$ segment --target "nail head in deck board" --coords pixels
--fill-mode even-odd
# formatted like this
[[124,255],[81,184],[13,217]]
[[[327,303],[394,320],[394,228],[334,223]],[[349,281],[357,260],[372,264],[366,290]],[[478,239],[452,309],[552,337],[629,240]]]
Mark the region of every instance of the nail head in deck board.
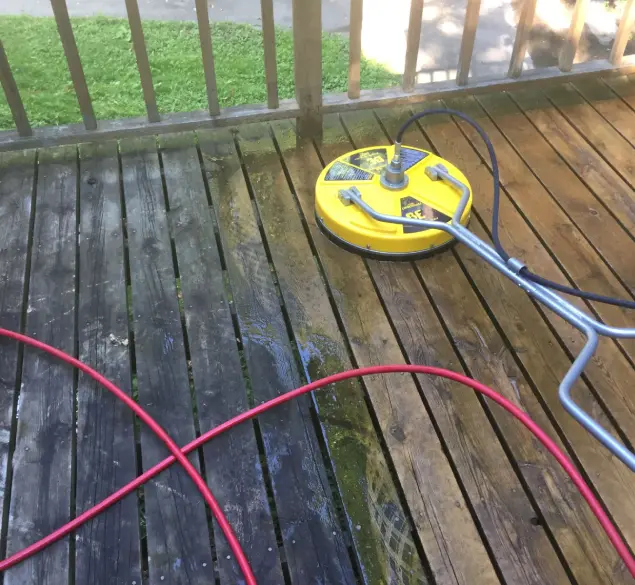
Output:
[[[129,394],[131,384],[121,203],[117,142],[106,142],[101,145],[80,145],[80,227],[78,333],[79,359],[88,364]],[[110,393],[86,375],[79,373],[77,394],[77,476],[76,509],[78,514],[90,508],[136,477],[135,444],[133,414]],[[124,499],[113,508],[81,528],[76,533],[75,583],[96,584],[141,582],[139,518],[137,499],[133,496]]]
[[[196,390],[198,418],[202,433],[249,409],[228,297],[224,289],[222,267],[214,231],[212,211],[209,207],[193,133],[161,136],[160,141],[169,206],[168,219],[178,261],[183,308],[187,329],[193,379]],[[208,484],[234,528],[260,583],[283,583],[283,576],[253,425],[248,422],[206,444],[204,451]],[[221,583],[227,585],[240,582],[242,575],[218,526],[215,522],[216,547]]]
[[[557,385],[571,362],[558,350],[558,340],[551,337],[536,315],[528,319],[527,324],[519,317],[509,299],[513,298],[517,289],[495,271],[483,269],[482,260],[473,261],[475,277],[497,278],[510,292],[506,294],[499,290],[494,291],[491,296],[495,301],[503,303],[499,311],[507,317],[501,322],[510,324],[505,328],[506,336],[523,335],[510,345],[521,344],[523,350],[516,354],[533,380],[534,386],[551,412],[559,428],[563,429],[577,455],[587,468],[591,481],[603,496],[608,507],[616,511],[616,519],[625,533],[625,538],[631,538],[631,523],[617,517],[617,509],[622,514],[635,514],[635,504],[627,510],[623,510],[624,502],[632,498],[631,491],[620,486],[628,483],[628,471],[563,410],[557,398]],[[466,348],[466,356],[479,358],[481,351],[494,347],[493,351],[497,356],[499,350],[503,352],[497,361],[505,366],[505,377],[499,380],[487,378],[490,367],[487,362],[483,371],[478,360],[471,375],[502,391],[510,388],[509,380],[514,379],[514,392],[509,390],[509,397],[523,396],[525,410],[545,429],[552,428],[527,387],[498,334],[492,331],[490,321],[484,317],[478,323],[474,321],[481,312],[470,288],[466,286],[462,302],[450,303],[449,292],[462,278],[459,273],[442,281],[428,282],[425,277],[431,267],[422,262],[420,273],[435,296],[437,305],[447,324],[455,322],[458,333],[457,346]],[[436,124],[423,123],[426,132],[442,156],[451,156],[453,160],[470,178],[473,189],[481,195],[476,201],[476,209],[489,227],[491,199],[491,177],[454,123]],[[517,250],[519,257],[526,257],[530,252],[537,253],[541,248],[526,224],[515,211],[504,205],[501,209],[501,225],[503,236],[511,242],[510,250]],[[580,382],[576,387],[576,397],[587,410],[593,413],[613,432],[603,413],[587,393],[580,392],[586,385]],[[565,341],[574,344],[580,336],[567,325]],[[553,262],[546,252],[541,252],[542,261],[534,263],[543,267],[552,266]],[[464,304],[474,307],[472,321],[466,316],[461,317]],[[541,360],[535,356],[536,346],[547,354]],[[523,455],[516,458],[522,462],[531,461],[531,455]],[[474,323],[478,329],[472,331],[463,323]],[[536,340],[529,344],[523,341],[527,335]],[[531,304],[522,294],[521,301]],[[506,418],[502,422],[509,427],[509,422]],[[581,529],[580,534],[585,534],[587,529]],[[556,432],[548,431],[553,438]],[[553,473],[561,473],[558,468]]]
[[[74,395],[73,370],[58,360],[31,348],[25,348],[22,372],[22,386],[18,410],[17,437],[13,460],[13,477],[6,553],[12,554],[70,520],[71,492],[71,474]],[[72,355],[75,349],[75,293],[77,148],[72,146],[40,151],[29,293],[25,333]],[[39,555],[7,571],[4,577],[5,585],[67,585],[69,578],[69,540],[65,539]]]
[[[564,275],[551,276],[554,281],[567,283],[569,279],[579,288],[618,298],[628,296],[627,290],[603,262],[599,260],[598,255],[564,213],[546,193],[542,186],[486,116],[476,101],[468,99],[447,101],[451,106],[459,108],[479,120],[489,134],[497,151],[503,186],[510,200],[515,203],[558,263]],[[627,309],[597,302],[594,309],[604,321],[616,326],[632,327],[632,313]],[[458,123],[474,141],[474,147],[486,157],[483,142],[477,139],[475,131],[464,123]],[[616,342],[635,357],[635,340],[626,339]],[[541,266],[528,256],[524,259],[530,266]]]
[[[402,507],[365,401],[364,392],[358,380],[338,383],[337,388],[321,390],[314,395],[349,525],[353,527],[351,535],[364,579],[369,585],[385,582],[393,569],[415,583],[426,583],[426,578],[411,535],[411,524]],[[352,368],[351,362],[329,300],[329,292],[318,269],[267,125],[250,125],[240,128],[239,142],[289,318],[307,378],[313,380]],[[397,531],[397,547],[390,542],[391,528]],[[368,377],[364,383],[373,386],[378,381]]]
[[585,235],[635,294],[635,272],[633,268],[633,258],[635,254],[635,243],[604,207],[597,200],[594,195],[572,170],[563,163],[558,153],[535,128],[506,94],[479,97],[479,103],[492,119],[498,129],[512,145],[527,165]]
[[509,94],[546,139],[589,187],[597,197],[623,225],[630,234],[635,233],[635,203],[632,196],[633,191],[594,150],[590,149],[588,144],[569,122],[555,110],[542,94],[532,91],[516,91]]
[[[178,304],[165,204],[155,138],[123,140],[120,145],[128,233],[134,340],[139,402],[179,445],[184,445],[195,438],[193,413]],[[164,584],[208,584],[212,559],[204,502],[192,482],[178,466],[173,466],[144,486],[150,582],[158,583],[161,576],[165,576]],[[166,457],[166,447],[142,424],[141,429],[141,449],[144,470]]]
[[[301,383],[272,276],[232,138],[228,132],[202,132],[198,134],[221,237],[251,383],[254,403],[260,403],[296,387]],[[259,418],[285,551],[293,584],[302,585],[315,577],[317,566],[325,583],[354,583],[354,578],[344,538],[340,532],[309,408],[308,396],[263,415]]]
[[[379,376],[376,386],[367,386],[374,409],[403,489],[429,564],[438,583],[468,583],[470,575],[478,575],[481,583],[499,583],[484,546],[477,532],[451,469],[412,378],[406,375]],[[319,231],[314,220],[313,201],[314,182],[322,167],[312,145],[296,146],[292,126],[281,121],[273,126],[296,191],[300,205],[328,279],[335,292],[335,300],[356,361],[361,366],[403,362],[403,356],[361,258],[335,247]],[[332,124],[338,123],[336,117],[326,116],[324,122],[324,138],[321,150],[327,161],[331,159],[328,149],[331,143],[342,144],[341,129],[333,133]]]
[[[0,322],[4,328],[19,331],[23,321],[23,301],[28,251],[28,243],[35,175],[35,150],[0,155],[0,215],[4,226],[0,233]],[[17,390],[18,344],[4,340],[0,347],[0,411],[0,499],[2,503],[9,492],[8,479],[11,434],[13,425],[12,419]],[[0,509],[0,526],[2,525],[4,505]]]
[[[460,387],[440,378],[420,376],[420,383],[455,464],[463,486],[469,496],[486,538],[497,561],[506,583],[570,583],[568,578],[545,533],[531,525],[530,520],[536,514],[499,441],[474,393],[462,391]],[[369,268],[410,362],[438,365],[461,372],[460,360],[454,352],[434,311],[410,264],[369,261]],[[360,113],[342,116],[357,149],[380,143],[387,140],[376,121],[374,133],[358,140],[357,129],[361,126],[367,130],[373,114]],[[382,110],[377,113],[389,135],[394,135],[409,116],[407,111]],[[414,127],[408,132],[403,143],[428,150],[433,148]],[[452,253],[445,253],[442,261],[454,265],[456,261]],[[542,482],[532,485],[533,492],[539,492],[543,486]],[[585,574],[594,575],[593,569],[585,565]],[[436,268],[423,262],[427,271]],[[529,435],[519,435],[526,442]]]
[[596,79],[590,78],[576,81],[572,85],[611,126],[618,132],[635,148],[635,112],[610,89],[607,85]]

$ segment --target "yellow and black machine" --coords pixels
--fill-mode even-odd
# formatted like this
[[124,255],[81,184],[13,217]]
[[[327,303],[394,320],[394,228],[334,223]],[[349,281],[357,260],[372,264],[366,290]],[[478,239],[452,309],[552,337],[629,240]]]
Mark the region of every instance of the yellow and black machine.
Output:
[[[438,229],[410,224],[399,224],[375,220],[361,208],[346,200],[342,205],[344,195],[339,195],[343,188],[357,188],[368,205],[381,214],[411,219],[450,222],[460,202],[461,194],[448,182],[439,180],[427,170],[440,165],[452,176],[470,190],[470,197],[460,219],[461,225],[468,225],[471,209],[471,190],[465,176],[451,163],[428,151],[409,147],[390,146],[365,148],[348,153],[331,162],[321,173],[316,186],[316,215],[319,226],[330,239],[342,247],[376,258],[409,260],[420,258],[444,249],[455,241],[451,234]],[[391,174],[389,162],[396,159],[396,149],[401,162],[401,171]]]
[[[522,261],[509,255],[501,244],[498,233],[500,192],[498,163],[492,143],[482,128],[465,114],[454,110],[433,109],[419,112],[406,121],[397,134],[394,146],[379,146],[356,150],[339,157],[326,166],[317,180],[315,198],[315,215],[319,227],[333,242],[353,252],[385,260],[416,260],[444,249],[455,242],[461,242],[531,295],[580,330],[587,337],[587,342],[560,384],[559,397],[564,407],[573,417],[635,472],[635,454],[603,428],[598,421],[579,407],[571,397],[571,389],[596,350],[599,335],[617,338],[635,338],[635,328],[620,328],[606,325],[575,306],[558,293],[564,293],[593,301],[635,309],[635,301],[616,299],[573,288],[549,280],[530,271]],[[402,139],[406,129],[416,120],[432,114],[450,115],[471,125],[485,142],[491,162],[493,185],[492,245],[478,238],[467,229],[472,209],[472,191],[466,177],[454,165],[431,152],[402,145]]]

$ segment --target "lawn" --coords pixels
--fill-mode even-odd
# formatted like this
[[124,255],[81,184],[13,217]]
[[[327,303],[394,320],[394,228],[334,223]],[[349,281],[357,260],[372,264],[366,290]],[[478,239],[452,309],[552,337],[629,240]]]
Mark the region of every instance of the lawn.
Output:
[[[0,20],[0,35],[9,59],[31,123],[35,126],[81,122],[81,118],[53,18],[2,16]],[[92,17],[71,19],[96,115],[100,120],[144,115],[145,111],[129,28],[126,19]],[[207,109],[206,96],[197,28],[194,22],[172,22],[144,21],[143,25],[159,108],[161,113]],[[253,26],[233,23],[216,23],[212,32],[220,106],[261,103],[266,101],[261,31]],[[325,92],[345,92],[347,85],[348,57],[348,38],[337,34],[323,34],[323,85]],[[287,29],[278,29],[276,37],[280,99],[294,96],[292,32]],[[361,83],[364,88],[388,87],[399,83],[400,76],[386,70],[379,64],[363,59],[361,69]],[[0,101],[0,129],[13,128],[13,123],[6,101]]]

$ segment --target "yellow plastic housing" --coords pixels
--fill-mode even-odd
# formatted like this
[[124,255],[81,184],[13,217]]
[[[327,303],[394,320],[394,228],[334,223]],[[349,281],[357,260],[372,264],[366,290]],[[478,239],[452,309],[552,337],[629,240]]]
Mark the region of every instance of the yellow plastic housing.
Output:
[[354,186],[358,188],[365,202],[382,214],[450,222],[460,200],[461,192],[443,180],[431,180],[425,172],[426,167],[442,163],[451,175],[470,188],[470,198],[460,222],[465,226],[469,222],[472,204],[472,193],[467,179],[454,165],[430,152],[406,146],[402,147],[401,155],[408,181],[407,186],[401,190],[391,190],[381,185],[380,176],[386,164],[393,156],[394,146],[379,146],[361,149],[348,153],[331,162],[319,176],[316,186],[315,210],[318,224],[335,242],[360,252],[364,252],[374,256],[403,257],[424,256],[450,244],[453,238],[444,231],[380,222],[371,218],[354,204],[345,205],[339,197],[339,190]]

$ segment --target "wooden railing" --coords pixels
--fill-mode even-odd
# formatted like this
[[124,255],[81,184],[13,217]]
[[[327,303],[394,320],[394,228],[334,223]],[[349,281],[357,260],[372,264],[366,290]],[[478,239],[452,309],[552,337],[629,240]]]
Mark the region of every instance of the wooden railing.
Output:
[[635,0],[627,0],[609,59],[573,65],[590,0],[576,0],[571,23],[559,57],[559,66],[523,73],[523,65],[535,16],[536,0],[522,0],[507,77],[496,79],[470,79],[469,75],[478,25],[481,0],[468,0],[460,48],[456,80],[417,84],[417,60],[420,42],[424,0],[411,0],[411,6],[402,84],[400,88],[362,91],[360,87],[363,0],[350,0],[350,47],[348,93],[340,95],[322,95],[321,0],[293,0],[293,23],[295,70],[295,99],[279,101],[273,4],[273,0],[261,0],[261,10],[267,104],[220,108],[218,97],[213,48],[207,0],[195,0],[208,107],[205,111],[161,115],[158,108],[137,0],[125,0],[133,45],[147,114],[144,118],[98,121],[95,115],[65,0],[51,0],[52,8],[84,124],[32,129],[4,49],[0,40],[0,80],[15,123],[16,131],[0,132],[0,150],[137,134],[173,131],[202,126],[227,125],[245,121],[297,117],[299,132],[311,135],[320,131],[322,114],[346,109],[412,102],[462,91],[474,92],[506,89],[515,84],[566,78],[571,75],[628,73],[635,70],[635,60],[631,57],[624,59],[624,52],[635,22]]

